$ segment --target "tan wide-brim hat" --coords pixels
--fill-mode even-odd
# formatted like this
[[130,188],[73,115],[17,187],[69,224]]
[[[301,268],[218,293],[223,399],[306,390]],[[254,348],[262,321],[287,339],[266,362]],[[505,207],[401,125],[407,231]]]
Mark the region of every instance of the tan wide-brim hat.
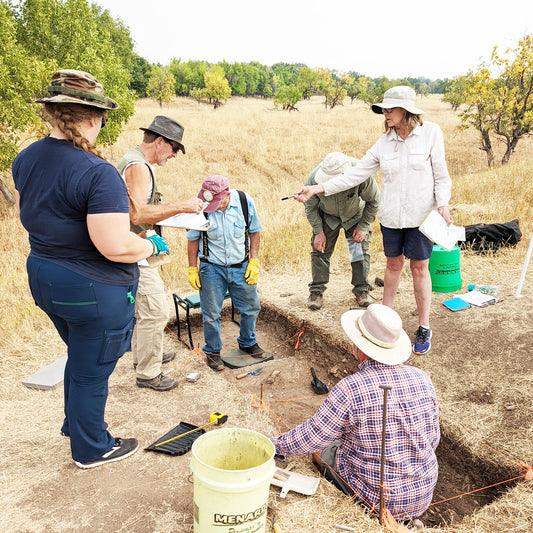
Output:
[[402,108],[413,114],[419,115],[424,113],[424,111],[415,106],[416,93],[410,86],[397,86],[385,91],[383,98],[383,102],[374,104],[372,106],[373,113],[382,114],[383,112],[383,108],[388,109],[392,109],[396,107]]
[[371,304],[364,310],[351,310],[344,313],[341,318],[341,323],[345,332],[355,345],[370,358],[387,365],[394,365],[402,363],[408,360],[411,354],[412,348],[411,342],[408,336],[402,328],[402,321],[400,317],[393,309],[381,304]]
[[323,161],[319,164],[319,168],[315,174],[314,179],[317,184],[321,184],[346,172],[352,165],[348,156],[339,152],[333,152],[326,155]]

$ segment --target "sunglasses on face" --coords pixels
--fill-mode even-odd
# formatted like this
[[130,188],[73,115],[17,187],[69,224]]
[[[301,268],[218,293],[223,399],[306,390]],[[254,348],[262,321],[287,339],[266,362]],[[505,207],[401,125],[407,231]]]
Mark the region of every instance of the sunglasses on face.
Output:
[[166,143],[167,142],[170,145],[172,149],[175,154],[179,151],[180,147],[178,146],[180,145],[174,144],[169,140],[163,137],[162,137]]
[[383,113],[389,114],[393,112],[394,108],[391,108],[389,109],[384,108],[382,109]]
[[107,115],[102,115],[101,118],[101,128],[103,128],[106,124],[108,122],[108,118]]

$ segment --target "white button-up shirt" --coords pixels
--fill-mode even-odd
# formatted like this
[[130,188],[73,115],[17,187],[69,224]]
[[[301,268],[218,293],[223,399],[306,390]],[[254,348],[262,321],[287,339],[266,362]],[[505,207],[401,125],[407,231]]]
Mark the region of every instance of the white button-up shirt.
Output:
[[378,215],[381,225],[390,228],[409,228],[418,227],[424,220],[432,209],[448,205],[451,195],[451,181],[445,160],[444,144],[442,131],[437,124],[424,121],[423,125],[416,127],[404,141],[394,130],[382,136],[367,152],[357,165],[340,176],[322,184],[327,197],[360,184],[378,169],[382,169],[383,177]]

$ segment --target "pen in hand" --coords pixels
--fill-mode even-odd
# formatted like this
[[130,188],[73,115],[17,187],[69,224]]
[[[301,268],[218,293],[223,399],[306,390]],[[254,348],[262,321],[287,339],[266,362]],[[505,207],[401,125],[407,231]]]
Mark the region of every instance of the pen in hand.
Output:
[[285,200],[293,198],[297,196],[297,194],[293,194],[295,195],[288,196],[281,198],[282,201]]

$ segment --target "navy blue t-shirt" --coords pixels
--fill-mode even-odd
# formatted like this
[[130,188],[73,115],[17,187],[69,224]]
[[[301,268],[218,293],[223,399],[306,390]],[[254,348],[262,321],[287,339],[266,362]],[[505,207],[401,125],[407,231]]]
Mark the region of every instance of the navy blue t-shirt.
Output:
[[23,225],[28,232],[32,255],[49,260],[96,281],[121,286],[133,284],[138,278],[138,265],[109,261],[99,252],[92,242],[89,235],[86,220],[87,214],[116,213],[129,213],[129,205],[126,186],[115,167],[98,157],[75,147],[68,141],[47,137],[30,145],[17,156],[11,167],[15,186],[20,196],[20,217]]

